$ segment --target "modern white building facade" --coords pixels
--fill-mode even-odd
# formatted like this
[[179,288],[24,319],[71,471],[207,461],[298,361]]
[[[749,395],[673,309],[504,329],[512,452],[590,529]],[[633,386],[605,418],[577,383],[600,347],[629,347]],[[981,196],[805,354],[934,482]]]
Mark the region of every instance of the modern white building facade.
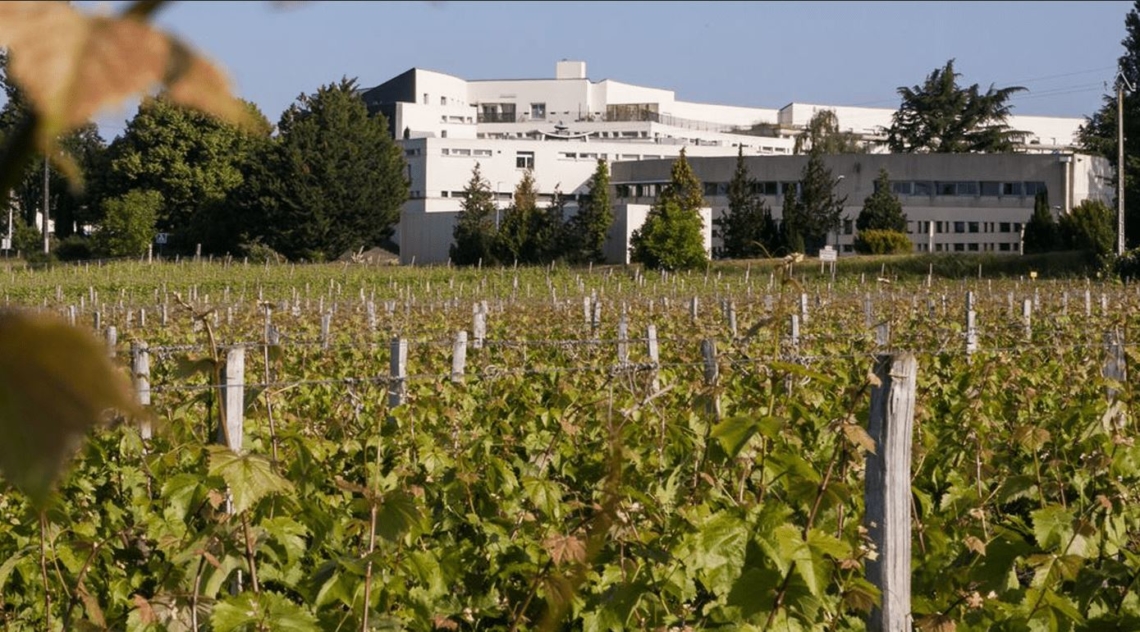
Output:
[[[402,263],[445,263],[462,195],[476,165],[504,208],[525,171],[533,170],[541,202],[552,199],[556,190],[569,197],[568,214],[576,211],[575,197],[583,193],[598,159],[606,160],[615,174],[618,166],[648,160],[668,164],[683,148],[690,159],[734,158],[741,147],[748,158],[792,157],[795,138],[815,113],[826,108],[836,113],[841,130],[851,131],[868,140],[881,139],[883,128],[889,126],[894,109],[830,106],[792,103],[778,110],[680,101],[671,90],[638,86],[612,80],[589,81],[584,61],[559,61],[554,78],[470,81],[430,70],[412,69],[360,94],[371,111],[384,113],[407,158],[411,193],[395,235]],[[1026,132],[1023,142],[1026,152],[1069,151],[1082,118],[1010,117],[1009,126]],[[634,216],[637,207],[653,200],[627,201]],[[633,216],[621,220],[630,232],[635,229]],[[611,257],[618,262],[620,245],[611,244]],[[710,202],[713,215],[717,212],[714,195]],[[626,212],[624,204],[615,211]]]

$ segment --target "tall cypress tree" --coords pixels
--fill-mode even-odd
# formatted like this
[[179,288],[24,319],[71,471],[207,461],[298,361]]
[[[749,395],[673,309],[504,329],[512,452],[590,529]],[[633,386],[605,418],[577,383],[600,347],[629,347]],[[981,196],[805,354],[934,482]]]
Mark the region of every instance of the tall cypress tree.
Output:
[[1034,211],[1029,221],[1025,224],[1024,239],[1024,252],[1027,254],[1049,252],[1057,249],[1059,245],[1059,239],[1058,226],[1050,209],[1046,191],[1041,191],[1036,194],[1035,199]]
[[759,195],[756,180],[750,177],[744,158],[742,145],[738,152],[736,167],[728,188],[728,208],[723,214],[713,220],[714,236],[721,239],[722,245],[718,253],[722,258],[751,258],[769,255],[773,251],[778,239],[778,229],[770,210]]
[[570,221],[569,229],[572,245],[571,259],[582,263],[604,261],[604,247],[607,236],[614,219],[609,195],[610,177],[607,162],[602,159],[598,159],[595,171],[588,184],[588,191],[586,200],[577,213]]
[[814,149],[809,152],[809,157],[803,171],[799,204],[802,208],[800,213],[801,225],[797,226],[808,254],[814,254],[824,246],[828,232],[839,228],[841,224],[841,216],[846,200],[846,195],[841,198],[835,196],[835,187],[837,182],[829,168],[824,164],[821,151]]
[[537,251],[532,233],[535,217],[538,212],[536,186],[532,171],[528,169],[515,189],[512,203],[503,213],[494,241],[496,258],[503,263],[534,263],[537,259]]
[[906,233],[907,217],[902,211],[902,205],[898,198],[891,189],[888,171],[882,167],[875,183],[875,191],[865,199],[863,207],[856,220],[856,227],[859,231],[872,230],[887,230]]
[[670,182],[658,196],[643,225],[632,234],[631,241],[631,258],[649,268],[670,270],[687,269],[704,265],[708,259],[704,246],[703,231],[703,220],[698,211],[704,204],[701,182],[696,177],[687,161],[683,149],[672,165]]
[[496,209],[490,184],[481,174],[480,164],[476,162],[471,178],[464,189],[464,199],[453,230],[453,242],[449,249],[449,254],[452,262],[457,265],[493,264],[493,246],[495,238],[494,213]]

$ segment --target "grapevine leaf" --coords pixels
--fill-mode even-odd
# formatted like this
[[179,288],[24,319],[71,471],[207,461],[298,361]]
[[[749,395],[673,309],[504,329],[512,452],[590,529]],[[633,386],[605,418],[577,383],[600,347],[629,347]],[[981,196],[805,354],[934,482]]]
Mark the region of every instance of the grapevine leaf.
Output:
[[251,507],[260,499],[270,494],[291,492],[293,488],[291,483],[274,472],[269,462],[263,457],[252,454],[239,455],[223,446],[209,446],[209,476],[220,476],[229,488],[233,499],[233,509],[235,513],[240,513]]
[[320,632],[317,619],[305,609],[289,601],[279,594],[268,592],[256,594],[246,592],[232,597],[216,604],[210,619],[214,632],[251,632],[270,629],[281,632]]
[[738,456],[740,452],[748,442],[759,430],[759,423],[753,418],[746,416],[733,416],[725,419],[713,427],[711,431],[711,436],[717,439],[729,458],[732,459]]
[[1031,513],[1033,527],[1038,546],[1043,549],[1047,550],[1059,548],[1069,541],[1072,535],[1073,516],[1071,512],[1058,505],[1051,505]]
[[89,333],[53,317],[10,311],[0,314],[0,470],[9,481],[26,494],[37,507],[43,507],[66,463],[82,444],[89,429],[103,420],[105,411],[115,409],[138,416],[143,415],[126,376],[115,369],[102,343]]
[[386,540],[395,542],[404,534],[420,523],[421,517],[413,496],[405,492],[394,492],[385,495],[377,510],[376,533]]
[[863,427],[857,424],[851,423],[843,423],[841,427],[846,438],[852,445],[860,447],[872,454],[876,454],[876,448],[875,441]]
[[694,565],[702,571],[702,579],[708,588],[718,594],[727,595],[743,569],[745,558],[745,548],[750,538],[749,529],[744,521],[729,511],[723,511],[714,515],[702,525],[696,541],[698,550],[694,554]]

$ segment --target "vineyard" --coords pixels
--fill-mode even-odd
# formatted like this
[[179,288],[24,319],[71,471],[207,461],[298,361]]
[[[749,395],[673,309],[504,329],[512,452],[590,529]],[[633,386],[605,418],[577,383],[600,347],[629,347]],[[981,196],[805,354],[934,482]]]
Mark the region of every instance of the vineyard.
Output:
[[[831,276],[789,264],[670,275],[629,269],[396,269],[353,265],[263,266],[227,261],[1,270],[3,301],[92,331],[132,380],[149,416],[96,428],[73,461],[42,518],[21,493],[0,482],[0,618],[6,630],[770,630],[863,630],[887,606],[867,571],[888,548],[910,550],[909,630],[1135,630],[1140,628],[1140,462],[1131,382],[1140,287],[1086,280],[892,278],[891,274]],[[907,543],[881,541],[882,525],[868,523],[868,462],[882,446],[868,429],[873,399],[893,358],[915,358]]]

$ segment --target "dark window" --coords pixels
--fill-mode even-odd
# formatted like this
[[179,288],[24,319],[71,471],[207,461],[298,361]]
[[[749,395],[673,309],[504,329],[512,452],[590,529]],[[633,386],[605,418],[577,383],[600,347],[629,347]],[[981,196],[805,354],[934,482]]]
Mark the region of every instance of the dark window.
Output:
[[954,251],[964,251],[965,247],[965,244],[961,243],[957,243],[955,244],[954,245]]
[[975,196],[979,195],[979,191],[978,182],[974,181],[957,182],[957,195],[962,196]]
[[1001,192],[1001,183],[992,181],[981,181],[980,186],[981,196],[998,196]]
[[979,222],[968,222],[968,233],[979,233]]
[[1021,182],[1003,182],[1001,192],[1002,196],[1019,196],[1023,195],[1023,187]]
[[522,169],[534,169],[534,152],[527,152],[519,151],[516,155],[516,167]]
[[1007,233],[1011,231],[1011,223],[1007,222],[999,222],[999,232]]
[[910,195],[912,191],[912,182],[908,181],[904,181],[900,182],[891,182],[893,194],[901,195]]
[[953,196],[957,194],[957,186],[955,182],[939,182],[937,185],[937,195],[942,196]]
[[915,181],[913,184],[913,194],[927,196],[933,195],[934,192],[933,183],[928,181]]
[[969,251],[978,251],[979,249],[979,244],[975,242],[976,243],[970,243],[967,245]]
[[966,233],[966,222],[960,221],[955,221],[954,224],[954,228],[953,233]]

